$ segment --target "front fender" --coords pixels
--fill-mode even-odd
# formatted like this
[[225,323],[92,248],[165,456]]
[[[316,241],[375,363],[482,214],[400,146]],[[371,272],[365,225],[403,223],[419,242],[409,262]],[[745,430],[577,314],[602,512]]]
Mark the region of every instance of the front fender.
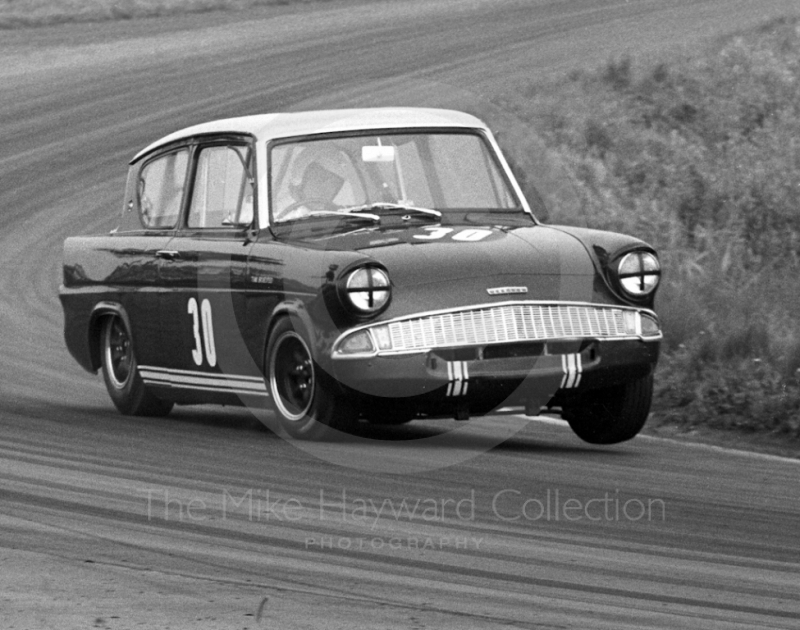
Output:
[[309,342],[312,348],[318,351],[318,336],[316,327],[304,303],[299,300],[290,300],[279,303],[274,309],[271,314],[265,341],[265,357],[267,352],[266,343],[280,317],[289,317],[299,321],[308,337]]
[[559,225],[549,227],[570,235],[582,244],[591,258],[607,290],[619,301],[636,306],[642,306],[653,309],[657,289],[643,299],[635,300],[621,292],[618,288],[611,271],[612,264],[630,251],[643,250],[657,255],[656,250],[647,243],[637,238],[623,234],[592,229]]

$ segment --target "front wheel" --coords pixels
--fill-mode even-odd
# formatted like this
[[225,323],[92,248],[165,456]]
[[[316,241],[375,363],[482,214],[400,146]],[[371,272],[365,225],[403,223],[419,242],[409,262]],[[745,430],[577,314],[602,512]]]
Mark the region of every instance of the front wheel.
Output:
[[172,403],[164,402],[148,391],[138,372],[136,359],[133,350],[132,338],[125,320],[118,314],[105,317],[102,328],[101,347],[101,362],[104,381],[109,395],[117,409],[124,415],[145,416],[165,416],[172,410]]
[[337,431],[344,431],[353,422],[354,414],[349,405],[338,395],[333,392],[334,386],[329,375],[325,374],[315,362],[308,340],[301,325],[288,317],[284,317],[274,327],[269,337],[267,365],[269,386],[274,408],[280,424],[290,436],[298,439],[321,440],[331,438]]
[[576,435],[586,442],[594,444],[612,444],[630,440],[640,432],[648,417],[653,393],[653,374],[646,377],[618,386],[585,392],[579,399],[564,406],[561,416],[567,421]]

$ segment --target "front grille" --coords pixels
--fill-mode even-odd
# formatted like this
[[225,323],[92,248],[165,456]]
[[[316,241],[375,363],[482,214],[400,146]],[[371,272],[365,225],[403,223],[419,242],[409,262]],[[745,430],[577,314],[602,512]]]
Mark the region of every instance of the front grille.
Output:
[[401,351],[469,345],[477,345],[573,338],[606,338],[629,337],[636,334],[636,313],[617,308],[583,305],[516,304],[490,307],[434,315],[394,322],[378,327],[388,331],[390,349],[383,346],[382,350]]

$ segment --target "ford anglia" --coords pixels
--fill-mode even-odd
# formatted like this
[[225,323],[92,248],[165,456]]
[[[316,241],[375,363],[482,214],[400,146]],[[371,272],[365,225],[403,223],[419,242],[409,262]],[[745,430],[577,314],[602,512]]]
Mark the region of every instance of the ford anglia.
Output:
[[61,298],[67,348],[83,368],[101,372],[112,402],[123,415],[165,415],[176,404],[208,403],[271,407],[284,430],[294,438],[321,439],[364,423],[398,424],[418,419],[451,418],[465,420],[503,408],[537,416],[546,407],[561,415],[580,438],[591,443],[616,443],[635,437],[648,417],[662,332],[652,305],[661,274],[656,251],[637,238],[584,228],[546,225],[538,221],[488,127],[475,117],[455,111],[413,108],[377,108],[255,115],[200,124],[166,136],[139,152],[131,161],[118,228],[109,234],[66,239]]

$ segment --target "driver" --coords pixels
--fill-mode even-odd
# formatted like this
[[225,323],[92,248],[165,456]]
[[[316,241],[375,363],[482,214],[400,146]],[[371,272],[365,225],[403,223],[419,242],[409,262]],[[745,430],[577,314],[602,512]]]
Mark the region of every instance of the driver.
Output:
[[345,180],[343,178],[322,166],[319,162],[313,161],[304,170],[300,183],[289,187],[295,202],[287,213],[281,217],[282,221],[300,218],[311,212],[323,210],[334,211],[337,207],[334,200],[341,190]]

